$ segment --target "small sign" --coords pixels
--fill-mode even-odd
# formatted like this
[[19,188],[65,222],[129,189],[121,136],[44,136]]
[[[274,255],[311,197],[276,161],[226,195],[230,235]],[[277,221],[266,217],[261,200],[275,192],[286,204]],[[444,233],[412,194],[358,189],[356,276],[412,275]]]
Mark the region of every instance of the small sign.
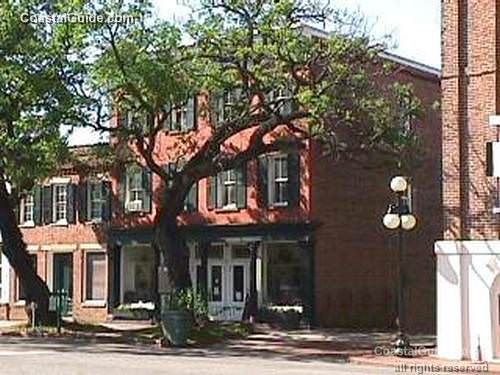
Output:
[[54,312],[57,311],[57,296],[53,295],[49,297],[49,310],[50,312]]
[[159,266],[161,267],[158,267],[158,292],[161,294],[165,294],[171,292],[172,290],[169,279],[168,270],[168,268],[163,266]]
[[492,126],[500,126],[500,115],[491,115],[489,118],[489,125]]

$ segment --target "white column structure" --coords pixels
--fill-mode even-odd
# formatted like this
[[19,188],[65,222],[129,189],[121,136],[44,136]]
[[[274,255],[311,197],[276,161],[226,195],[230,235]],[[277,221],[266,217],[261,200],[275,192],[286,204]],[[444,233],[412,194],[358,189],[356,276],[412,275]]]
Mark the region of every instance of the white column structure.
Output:
[[[0,304],[8,304],[10,295],[10,264],[4,254],[0,251]],[[0,233],[0,250],[2,245],[2,238]]]
[[500,241],[476,241],[469,241],[440,241],[435,243],[435,253],[437,257],[437,345],[438,357],[456,360],[462,359],[485,360],[500,359]]

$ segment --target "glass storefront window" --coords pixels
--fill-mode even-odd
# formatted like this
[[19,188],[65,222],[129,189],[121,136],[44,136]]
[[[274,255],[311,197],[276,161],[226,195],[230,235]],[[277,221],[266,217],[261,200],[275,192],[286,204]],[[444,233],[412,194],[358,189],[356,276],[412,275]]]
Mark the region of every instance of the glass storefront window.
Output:
[[269,303],[276,305],[296,305],[301,304],[301,256],[300,249],[296,244],[288,243],[272,243],[267,245],[267,298]]

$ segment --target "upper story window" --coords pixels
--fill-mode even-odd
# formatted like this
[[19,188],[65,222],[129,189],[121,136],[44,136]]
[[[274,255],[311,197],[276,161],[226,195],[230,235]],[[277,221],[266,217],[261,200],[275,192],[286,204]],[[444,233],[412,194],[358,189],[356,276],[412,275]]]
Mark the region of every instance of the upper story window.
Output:
[[298,154],[282,154],[276,153],[263,156],[259,158],[259,197],[262,205],[269,207],[295,207],[299,205],[300,193],[300,158]]
[[268,168],[269,174],[269,200],[271,205],[276,206],[288,206],[288,187],[289,183],[288,172],[288,159],[287,155],[276,155],[270,159],[270,167]]
[[246,206],[246,166],[221,172],[217,176],[213,176],[208,179],[208,190],[207,194],[208,200],[208,208],[228,209],[229,210],[243,208]]
[[33,192],[27,192],[21,201],[20,206],[20,224],[24,226],[35,226],[34,210],[35,206],[34,196]]
[[80,193],[79,216],[80,223],[89,221],[96,222],[111,219],[111,200],[112,196],[111,191],[111,184],[108,180],[90,179],[80,184]]
[[134,166],[128,168],[123,176],[120,184],[120,188],[122,197],[121,198],[124,204],[124,211],[129,213],[136,212],[151,212],[151,185],[152,179],[151,172],[145,168],[142,168],[138,166]]
[[102,185],[100,182],[91,182],[89,184],[88,193],[89,197],[88,208],[90,216],[90,219],[100,219],[102,216],[104,201]]
[[145,189],[143,185],[142,172],[140,170],[129,173],[127,177],[127,202],[130,204],[140,204],[140,210],[142,210],[142,206],[144,199],[145,193]]
[[267,96],[268,99],[271,104],[271,108],[278,111],[278,113],[285,116],[291,114],[293,109],[293,96],[291,90],[287,88],[277,88],[277,89],[270,91]]
[[155,115],[152,113],[147,114],[143,113],[140,113],[132,111],[126,111],[121,113],[118,119],[118,126],[129,128],[134,128],[147,130],[149,127],[154,126],[155,122]]
[[240,98],[241,90],[237,89],[232,90],[226,90],[223,92],[218,94],[214,94],[212,101],[212,107],[214,112],[213,121],[213,125],[216,127],[225,122],[231,120],[235,113],[235,107],[237,103]]
[[172,109],[171,105],[166,108],[167,112],[171,112],[169,117],[165,122],[165,128],[171,131],[189,131],[196,128],[197,120],[197,97],[193,97],[188,99],[185,103],[175,105]]
[[236,173],[234,169],[223,172],[219,174],[218,179],[218,190],[221,192],[219,205],[224,208],[236,208],[236,183],[237,185],[236,177]]
[[53,223],[67,223],[68,193],[68,184],[53,184]]

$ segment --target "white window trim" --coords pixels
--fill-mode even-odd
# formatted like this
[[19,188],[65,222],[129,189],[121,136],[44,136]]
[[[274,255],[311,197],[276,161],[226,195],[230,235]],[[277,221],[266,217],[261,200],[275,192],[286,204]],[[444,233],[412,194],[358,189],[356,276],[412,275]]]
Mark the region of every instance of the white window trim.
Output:
[[[219,172],[222,174],[223,178],[217,177],[217,188],[220,193],[221,194],[217,194],[217,200],[221,200],[217,206],[220,206],[220,210],[237,210],[237,182],[236,171],[233,170],[234,176],[234,180],[227,180],[228,171]],[[222,203],[223,195],[225,194],[225,190],[227,186],[232,186],[234,190],[234,202],[224,205]]]
[[[183,105],[174,109],[172,112],[172,128],[174,128],[174,123],[176,128],[172,130],[176,131],[181,131],[181,130],[186,128],[188,124],[187,125],[188,120],[187,117],[188,109],[187,105]],[[180,113],[180,120],[178,123],[177,119],[179,115]]]
[[285,178],[276,178],[275,173],[275,164],[277,159],[285,159],[285,162],[288,162],[287,155],[279,153],[280,154],[273,154],[269,155],[268,172],[268,201],[270,207],[286,207],[289,205],[289,201],[277,202],[274,201],[275,191],[275,182],[285,182],[289,185],[289,177]]
[[[68,210],[67,201],[68,197],[69,189],[68,190],[69,184],[67,183],[53,183],[51,184],[52,194],[52,221],[53,221],[52,225],[57,226],[68,226],[67,216],[68,214]],[[65,215],[65,219],[56,220],[57,214],[56,210],[57,208],[57,196],[56,191],[58,186],[64,186],[66,190]]]
[[33,204],[31,209],[32,211],[32,215],[31,215],[33,219],[29,221],[24,221],[24,218],[26,209],[25,205],[26,201],[24,197],[21,201],[19,213],[19,217],[20,227],[27,228],[33,227],[35,226],[34,217],[34,203],[35,205],[34,199],[34,195],[33,198]]
[[[87,299],[87,266],[88,256],[95,254],[100,254],[104,255],[104,260],[106,264],[104,278],[106,284],[108,277],[107,265],[108,261],[106,257],[106,252],[102,251],[98,251],[86,250],[84,258],[84,280],[83,301],[82,305],[85,307],[106,307],[107,300],[106,298],[102,299]],[[105,294],[108,295],[108,289],[105,284]]]
[[87,185],[87,189],[86,193],[87,197],[87,222],[98,223],[102,222],[102,218],[104,209],[105,200],[103,196],[101,190],[100,209],[100,213],[98,218],[95,218],[91,217],[92,213],[92,208],[91,189],[91,185],[97,185],[100,187],[102,187],[103,180],[92,179],[88,181]]
[[[132,201],[131,198],[130,180],[131,180],[132,173],[139,173],[141,176],[141,185],[143,193],[143,196],[145,196],[146,192],[144,188],[142,186],[144,182],[142,179],[143,177],[142,172],[140,169],[139,171],[127,170],[126,177],[126,184],[125,199],[125,203],[126,207],[130,204],[134,202],[141,202],[141,209],[136,212],[141,212],[145,211],[145,201],[144,199],[140,200],[136,200]],[[127,211],[131,212],[135,212],[133,211],[129,211],[127,208]]]

